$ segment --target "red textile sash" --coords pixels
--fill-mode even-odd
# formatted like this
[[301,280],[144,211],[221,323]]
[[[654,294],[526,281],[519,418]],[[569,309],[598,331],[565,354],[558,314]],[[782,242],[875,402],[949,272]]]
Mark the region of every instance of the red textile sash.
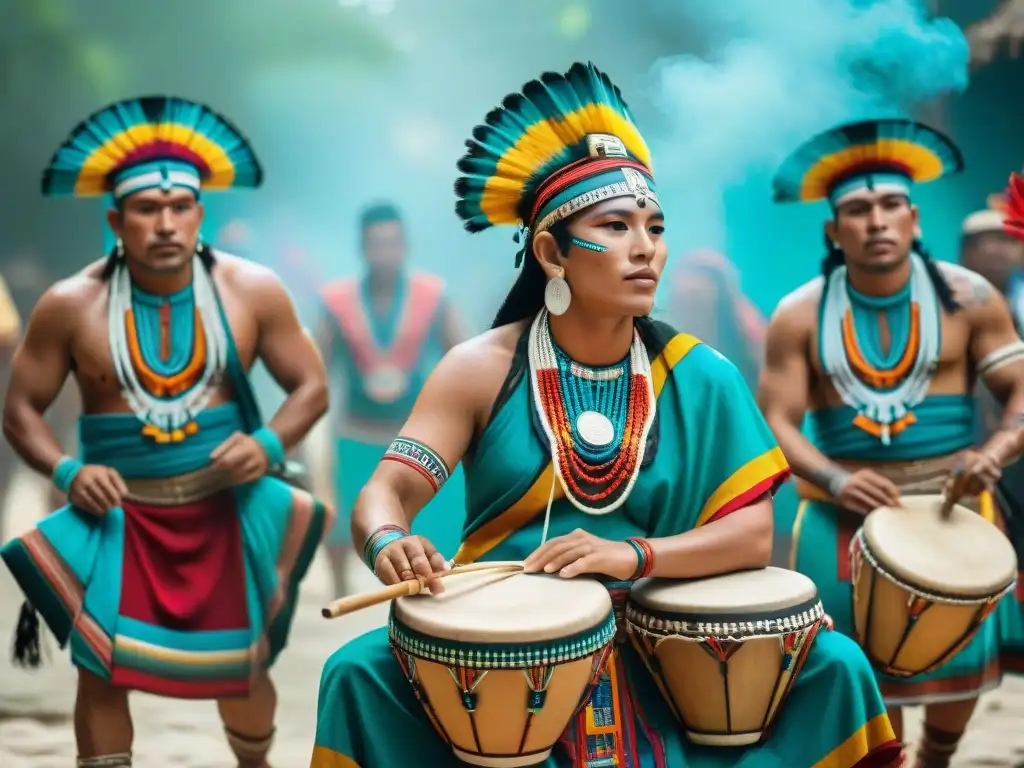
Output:
[[120,615],[172,630],[191,631],[233,630],[249,628],[242,535],[234,497],[229,489],[197,502],[172,506],[153,506],[124,501],[125,525]]
[[444,293],[445,283],[439,278],[429,274],[417,273],[409,276],[408,295],[400,314],[393,343],[388,349],[381,349],[374,336],[368,310],[362,299],[359,280],[350,278],[334,281],[321,290],[321,300],[336,320],[358,370],[365,378],[385,369],[397,369],[408,374],[415,364],[439,307]]

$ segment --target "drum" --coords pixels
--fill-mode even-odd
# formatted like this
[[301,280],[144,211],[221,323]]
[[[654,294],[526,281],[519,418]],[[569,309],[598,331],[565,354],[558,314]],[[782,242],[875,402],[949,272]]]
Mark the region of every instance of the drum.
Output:
[[598,581],[585,578],[567,580],[554,575],[480,571],[447,576],[444,594],[401,597],[394,602],[389,623],[390,645],[437,732],[451,745],[457,758],[472,765],[511,768],[544,762],[573,717],[588,698],[610,654],[616,628],[610,595]]
[[948,519],[940,517],[941,495],[904,496],[902,509],[880,508],[869,514],[853,539],[850,547],[855,636],[873,664],[887,675],[905,678],[935,670],[963,648],[996,606],[1000,598],[1015,586],[1017,562],[1013,546],[997,527],[963,506],[954,506]]
[[695,743],[716,746],[748,745],[763,741],[790,690],[826,617],[814,583],[800,573],[773,567],[760,570],[744,571],[705,579],[681,581],[643,579],[631,588],[626,611],[627,631],[688,738]]

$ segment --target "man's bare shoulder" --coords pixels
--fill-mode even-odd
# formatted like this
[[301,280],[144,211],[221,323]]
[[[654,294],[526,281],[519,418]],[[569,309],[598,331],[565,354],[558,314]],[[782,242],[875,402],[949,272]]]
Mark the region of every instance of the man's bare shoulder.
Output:
[[783,328],[794,331],[801,329],[810,330],[816,326],[817,320],[824,284],[824,278],[819,276],[798,287],[780,300],[772,314],[769,324],[770,329],[778,329]]
[[220,281],[234,289],[247,293],[254,292],[258,293],[266,290],[283,289],[285,284],[273,269],[257,262],[222,251],[217,250],[213,252],[215,262],[214,273]]
[[[105,294],[108,289],[108,283],[104,275],[107,260],[104,258],[91,263],[78,272],[55,282],[43,293],[33,309],[33,316],[55,312],[75,312],[83,309]],[[74,317],[67,317],[69,324],[74,322]]]
[[938,270],[950,287],[954,301],[966,310],[987,305],[998,295],[998,290],[982,275],[956,263],[935,260]]

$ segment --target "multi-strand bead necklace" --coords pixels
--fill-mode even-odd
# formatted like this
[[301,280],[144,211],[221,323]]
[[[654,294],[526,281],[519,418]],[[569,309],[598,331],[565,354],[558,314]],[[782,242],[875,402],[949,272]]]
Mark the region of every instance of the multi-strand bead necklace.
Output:
[[656,408],[650,363],[645,347],[636,330],[628,357],[618,364],[597,368],[579,365],[556,347],[551,336],[547,311],[541,311],[531,327],[528,350],[535,406],[549,443],[556,474],[568,499],[579,509],[590,514],[608,514],[624,503],[637,478]]

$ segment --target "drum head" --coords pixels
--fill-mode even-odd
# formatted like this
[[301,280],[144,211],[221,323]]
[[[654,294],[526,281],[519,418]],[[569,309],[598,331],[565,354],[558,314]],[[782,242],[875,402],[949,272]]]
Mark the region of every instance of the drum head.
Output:
[[864,542],[882,568],[909,586],[953,597],[978,598],[996,594],[1009,585],[1016,575],[1017,563],[1014,549],[1004,534],[976,513],[960,505],[955,505],[948,520],[943,520],[940,515],[942,496],[904,496],[902,509],[880,508],[868,515],[863,526]]
[[555,575],[500,571],[477,571],[463,574],[455,574],[445,578],[445,592],[435,596],[428,594],[398,598],[394,603],[394,617],[415,631],[440,639],[494,644],[554,640],[591,629],[607,619],[613,607],[607,588],[594,579],[583,577],[568,580]]
[[690,580],[643,579],[631,588],[630,599],[637,605],[659,613],[715,616],[778,611],[785,612],[816,600],[818,595],[815,583],[802,574],[781,568],[769,567],[763,569],[738,572],[714,577]]

